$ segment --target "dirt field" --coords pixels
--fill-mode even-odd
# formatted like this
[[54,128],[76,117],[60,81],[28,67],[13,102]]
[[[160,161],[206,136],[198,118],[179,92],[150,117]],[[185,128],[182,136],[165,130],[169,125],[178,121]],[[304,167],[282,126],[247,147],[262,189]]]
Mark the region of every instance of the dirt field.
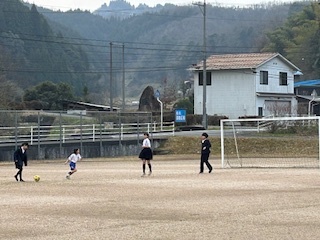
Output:
[[[198,156],[172,156],[166,157],[155,157],[153,164],[154,174],[149,177],[141,177],[141,162],[137,159],[109,159],[105,160],[87,159],[78,164],[78,171],[70,180],[64,179],[68,166],[60,162],[31,162],[24,170],[25,183],[16,182],[13,176],[16,171],[11,163],[0,163],[0,239],[121,239],[179,239],[183,240],[212,239],[318,239],[320,235],[320,169],[221,169],[218,160],[213,161],[215,168],[213,173],[198,174]],[[34,182],[32,178],[36,174],[41,176],[40,182]]]

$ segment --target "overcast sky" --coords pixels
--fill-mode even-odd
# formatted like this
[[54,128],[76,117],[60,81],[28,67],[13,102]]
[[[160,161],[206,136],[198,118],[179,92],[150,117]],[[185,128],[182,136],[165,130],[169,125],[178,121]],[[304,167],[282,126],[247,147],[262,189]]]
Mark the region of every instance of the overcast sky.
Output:
[[[33,3],[39,6],[42,6],[46,8],[57,10],[66,11],[70,9],[78,9],[94,11],[95,10],[105,3],[109,5],[110,0],[25,0],[26,2]],[[209,1],[205,1],[210,4],[216,4],[216,3],[224,5],[243,6],[247,6],[252,4],[274,2],[292,2],[293,0],[270,1],[266,0],[217,0]],[[144,3],[151,7],[156,6],[154,5],[159,4],[163,5],[166,3],[170,3],[178,5],[186,5],[191,4],[194,2],[200,2],[197,0],[196,1],[190,0],[184,0],[186,1],[180,0],[125,0],[132,5],[138,6],[140,3]],[[201,3],[204,0],[200,0]]]

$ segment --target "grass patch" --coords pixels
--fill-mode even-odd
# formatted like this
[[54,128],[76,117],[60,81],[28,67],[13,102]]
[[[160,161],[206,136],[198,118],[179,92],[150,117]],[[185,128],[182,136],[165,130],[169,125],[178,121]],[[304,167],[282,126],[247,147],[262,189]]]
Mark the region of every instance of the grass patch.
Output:
[[[242,156],[250,157],[267,156],[289,157],[312,156],[318,156],[318,139],[314,137],[292,137],[288,136],[274,137],[270,136],[266,137],[241,137],[237,138],[238,149]],[[201,142],[199,137],[180,136],[170,137],[160,148],[174,154],[200,154],[201,148]],[[220,137],[210,137],[211,145],[211,155],[221,155]],[[236,155],[235,143],[233,138],[225,138],[225,153],[229,155]]]

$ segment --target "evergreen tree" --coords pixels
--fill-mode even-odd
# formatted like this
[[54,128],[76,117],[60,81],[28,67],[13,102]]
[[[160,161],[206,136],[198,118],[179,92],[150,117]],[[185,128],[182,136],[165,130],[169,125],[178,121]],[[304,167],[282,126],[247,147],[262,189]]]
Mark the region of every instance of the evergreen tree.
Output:
[[295,14],[288,19],[283,26],[268,34],[269,40],[270,42],[265,46],[264,51],[271,51],[278,52],[282,54],[302,69],[305,78],[313,79],[315,78],[319,78],[320,72],[320,5],[316,3],[312,3],[305,7],[302,11]]
[[34,109],[41,110],[39,109],[48,110],[63,110],[63,100],[75,100],[75,96],[74,96],[72,88],[69,84],[63,83],[55,84],[51,82],[47,81],[37,85],[36,86],[26,90],[23,98],[24,102],[28,109]]

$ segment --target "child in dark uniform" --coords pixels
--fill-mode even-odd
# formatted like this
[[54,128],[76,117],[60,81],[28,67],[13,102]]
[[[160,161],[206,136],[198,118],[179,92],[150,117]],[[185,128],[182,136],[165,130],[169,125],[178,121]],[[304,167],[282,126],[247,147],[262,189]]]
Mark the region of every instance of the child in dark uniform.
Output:
[[144,133],[144,138],[142,146],[142,149],[139,155],[139,157],[142,161],[142,165],[143,171],[142,177],[146,175],[145,174],[146,162],[147,162],[149,169],[149,174],[147,175],[151,175],[152,173],[152,168],[150,160],[152,160],[153,156],[153,154],[151,148],[151,144],[149,139],[149,135],[148,133]]
[[209,173],[211,173],[213,169],[213,168],[209,162],[208,159],[209,159],[211,143],[210,142],[208,139],[208,135],[207,133],[203,133],[201,136],[201,145],[202,143],[201,152],[200,170],[199,174],[203,173],[204,169],[204,163],[205,163],[209,170]]
[[[16,169],[18,169],[18,171],[14,177],[16,180],[17,181],[24,182],[24,180],[22,178],[23,165],[27,166],[27,162],[28,160],[26,151],[28,148],[28,143],[23,143],[20,148],[15,151],[14,154],[14,160]],[[18,179],[18,175],[19,177],[21,179]]]

